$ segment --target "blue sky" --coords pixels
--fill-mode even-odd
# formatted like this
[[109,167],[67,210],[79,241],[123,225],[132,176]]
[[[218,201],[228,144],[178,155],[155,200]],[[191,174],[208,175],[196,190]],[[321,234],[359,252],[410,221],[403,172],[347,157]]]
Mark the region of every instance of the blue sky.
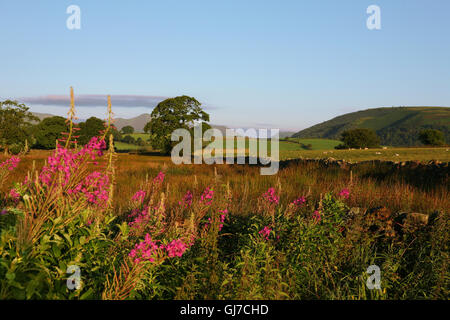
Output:
[[[26,102],[33,111],[54,113],[64,115],[67,111],[66,98],[72,85],[82,105],[78,109],[80,118],[92,115],[104,117],[107,93],[113,95],[113,107],[117,116],[128,117],[151,111],[152,104],[164,98],[185,94],[197,98],[210,113],[212,123],[240,127],[270,127],[292,130],[302,129],[346,112],[382,106],[421,105],[450,106],[450,0],[410,0],[406,1],[364,0],[265,1],[261,0],[191,1],[55,1],[0,1],[0,99],[14,98]],[[367,7],[373,4],[381,6],[381,30],[366,29]],[[81,30],[68,30],[66,8],[73,3],[81,8]]]

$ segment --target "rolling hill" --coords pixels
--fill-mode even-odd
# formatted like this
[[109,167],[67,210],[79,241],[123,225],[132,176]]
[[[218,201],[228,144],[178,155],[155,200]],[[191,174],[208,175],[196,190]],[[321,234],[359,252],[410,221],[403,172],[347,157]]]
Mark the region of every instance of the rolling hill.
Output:
[[137,132],[143,132],[144,130],[145,125],[150,121],[150,114],[146,113],[133,118],[128,119],[120,118],[116,118],[114,122],[114,125],[120,130],[124,127],[129,125],[133,127]]
[[339,139],[342,132],[349,129],[360,128],[366,128],[374,130],[380,138],[382,145],[401,146],[413,146],[420,145],[418,139],[418,135],[421,130],[430,128],[440,130],[444,133],[448,144],[450,141],[450,107],[392,107],[390,108],[376,108],[345,114],[295,133],[292,137],[297,138],[316,138]]

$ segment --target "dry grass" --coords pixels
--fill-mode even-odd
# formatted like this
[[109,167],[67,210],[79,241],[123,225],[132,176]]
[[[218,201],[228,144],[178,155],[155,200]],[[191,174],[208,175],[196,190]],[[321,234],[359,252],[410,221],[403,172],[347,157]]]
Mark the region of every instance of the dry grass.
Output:
[[[255,212],[257,198],[271,186],[278,188],[282,193],[281,203],[286,204],[303,195],[310,194],[311,198],[318,201],[323,193],[330,191],[339,192],[342,188],[347,187],[351,189],[350,205],[364,208],[380,206],[385,206],[395,211],[416,211],[428,213],[436,211],[449,211],[450,207],[449,186],[445,183],[436,183],[429,185],[393,174],[387,175],[382,172],[375,172],[377,168],[356,170],[352,174],[352,181],[350,181],[350,172],[336,168],[323,169],[314,164],[292,165],[286,168],[281,169],[277,175],[271,176],[260,176],[258,167],[245,165],[187,165],[175,166],[168,157],[147,155],[127,154],[118,154],[116,165],[116,183],[114,201],[115,212],[122,212],[131,196],[149,179],[155,176],[162,170],[168,174],[166,194],[170,195],[168,203],[178,202],[188,190],[198,195],[207,187],[214,183],[217,187],[228,184],[233,192],[234,202],[233,213],[246,215]],[[23,181],[27,171],[31,169],[34,163],[37,169],[44,164],[49,152],[32,150],[30,154],[23,156],[18,167],[3,185],[3,191],[7,191],[12,185],[13,181]],[[1,156],[0,161],[5,157]]]

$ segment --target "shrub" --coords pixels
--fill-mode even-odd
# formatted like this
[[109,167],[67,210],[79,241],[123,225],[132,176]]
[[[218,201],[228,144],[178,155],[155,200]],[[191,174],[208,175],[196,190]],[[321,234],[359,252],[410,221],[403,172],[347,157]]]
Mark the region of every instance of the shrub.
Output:
[[419,141],[425,145],[436,146],[440,146],[445,145],[445,140],[444,135],[441,131],[432,129],[425,129],[427,130],[422,130],[419,135]]

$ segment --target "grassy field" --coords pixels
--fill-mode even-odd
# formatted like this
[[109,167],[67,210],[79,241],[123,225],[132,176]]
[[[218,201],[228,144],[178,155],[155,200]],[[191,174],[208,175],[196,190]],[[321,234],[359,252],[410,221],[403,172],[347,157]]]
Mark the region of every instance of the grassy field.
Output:
[[[149,146],[140,146],[119,141],[115,141],[115,146],[119,152],[129,151],[133,151],[142,150],[151,151],[151,147]],[[131,135],[136,141],[139,137],[140,138],[146,142],[149,139],[150,135],[145,133],[135,133],[131,134],[126,134],[122,136]]]
[[[426,147],[422,148],[415,147],[407,148],[397,148],[389,147],[377,149],[359,150],[337,150],[333,148],[341,143],[337,140],[321,139],[312,139],[290,138],[287,140],[284,139],[279,142],[280,160],[301,158],[306,159],[314,159],[333,158],[339,160],[344,160],[350,162],[356,162],[370,160],[377,160],[401,162],[402,161],[420,161],[424,162],[434,160],[444,162],[450,162],[450,147],[434,148],[430,148]],[[153,151],[150,146],[142,147],[121,142],[115,142],[116,149],[121,152],[128,151],[135,151],[139,150],[149,152]],[[258,140],[253,138],[247,138],[245,142],[245,154],[248,155],[249,151],[249,141],[253,141],[258,143]],[[144,139],[144,133],[132,134],[136,138],[140,136]],[[270,142],[266,145],[270,154],[271,146]],[[304,146],[310,144],[312,150],[307,150]],[[226,140],[224,139],[223,144],[226,150]],[[235,142],[235,151],[237,148],[237,142]]]
[[119,141],[115,141],[114,144],[118,151],[132,151],[144,149],[144,147],[138,146],[133,144],[129,144],[124,142]]
[[[285,139],[280,140],[280,144],[279,145],[280,151],[298,151],[305,150],[305,145],[311,144],[313,150],[323,150],[334,149],[340,142],[336,140],[322,139],[307,139],[291,138],[287,140]],[[115,142],[117,149],[121,151],[132,150],[145,149],[145,147],[140,147],[135,145],[129,144],[122,142]],[[131,136],[136,139],[141,138],[146,142],[149,138],[149,134],[141,133],[132,133]],[[258,140],[254,138],[246,138],[245,144],[245,148],[248,149],[249,141],[253,141],[258,143]],[[226,143],[226,138],[223,143],[225,149]],[[235,149],[237,146],[237,142],[235,142]]]
[[[420,161],[424,162],[434,160],[444,162],[450,162],[450,154],[449,147],[435,148],[419,148],[415,147],[407,148],[397,148],[389,147],[377,149],[359,150],[337,150],[333,148],[341,142],[337,140],[321,139],[288,138],[279,141],[280,160],[301,158],[306,159],[312,159],[333,158],[339,160],[344,160],[350,162],[356,162],[370,160],[377,160],[401,162],[402,161]],[[123,142],[114,142],[118,151],[122,152],[139,150],[148,152],[155,151],[149,146],[141,147]],[[248,155],[249,151],[249,141],[259,143],[257,138],[246,138],[245,143],[245,154]],[[135,133],[131,135],[136,139],[140,137],[145,140],[148,138],[148,134],[139,133]],[[225,138],[223,144],[225,151],[227,141]],[[271,149],[270,141],[267,145],[269,153]],[[311,151],[304,147],[311,144]],[[237,141],[234,142],[235,150],[237,149]]]
[[390,147],[386,149],[351,150],[297,150],[299,151],[283,150],[280,153],[280,158],[284,159],[303,158],[307,159],[332,158],[354,162],[370,160],[399,161],[420,161],[424,162],[434,160],[444,162],[450,162],[450,148],[446,147],[442,148],[392,148]]
[[303,150],[305,149],[300,146],[304,145],[311,145],[312,150],[330,150],[335,149],[333,148],[341,143],[341,141],[328,139],[321,139],[317,138],[317,139],[313,138],[309,139],[299,138],[289,138],[284,140],[287,140],[285,141],[280,141],[284,144],[286,144],[286,142],[292,142],[300,144],[299,150]]
[[145,141],[146,141],[150,138],[150,134],[146,133],[140,133],[136,132],[132,134],[130,134],[133,138],[137,140],[139,138],[140,138]]

